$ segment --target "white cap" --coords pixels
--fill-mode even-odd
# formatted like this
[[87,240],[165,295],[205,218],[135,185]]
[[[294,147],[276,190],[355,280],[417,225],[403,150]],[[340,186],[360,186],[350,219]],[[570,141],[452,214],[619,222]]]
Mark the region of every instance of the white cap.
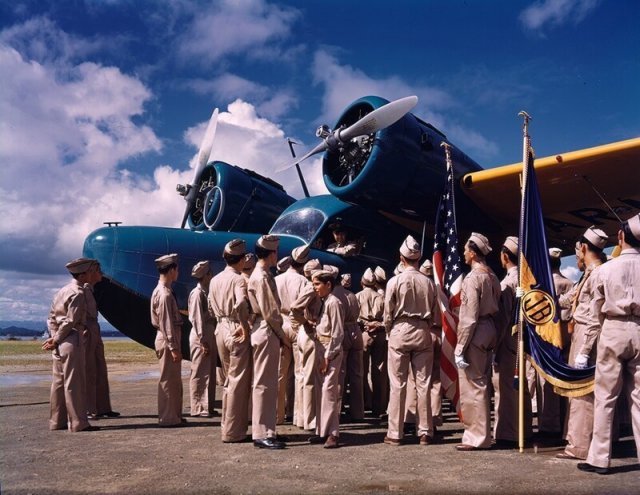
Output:
[[201,261],[193,266],[191,274],[193,278],[199,279],[203,278],[206,274],[210,272],[210,266],[209,261]]
[[374,276],[377,282],[379,283],[386,282],[387,278],[385,270],[381,267],[380,266],[376,266],[374,270]]
[[589,241],[592,245],[601,250],[605,248],[607,243],[608,237],[606,233],[602,230],[592,226],[587,229],[583,235],[584,238]]
[[419,269],[419,271],[428,276],[431,276],[433,273],[433,265],[431,260],[427,258],[422,264]]
[[488,255],[492,250],[487,238],[482,234],[473,232],[470,237],[468,241],[473,242],[478,248],[482,254],[484,256]]
[[402,256],[409,260],[415,260],[420,258],[421,253],[420,245],[410,234],[403,242],[399,250]]
[[510,252],[514,255],[517,256],[518,252],[518,237],[514,236],[510,236],[505,239],[505,240],[503,244],[504,247]]
[[362,276],[361,280],[361,284],[369,287],[374,285],[375,281],[375,276],[372,269],[371,268],[367,268]]
[[279,237],[275,235],[267,234],[268,235],[263,235],[257,240],[256,245],[266,250],[271,251],[277,251],[279,242]]
[[305,264],[308,260],[310,250],[308,245],[303,245],[305,246],[300,246],[293,249],[291,256],[296,263]]
[[235,255],[237,256],[246,254],[246,242],[241,239],[234,239],[225,244],[224,252],[230,255]]
[[640,214],[636,214],[627,220],[627,223],[629,227],[630,233],[634,236],[636,240],[640,241]]

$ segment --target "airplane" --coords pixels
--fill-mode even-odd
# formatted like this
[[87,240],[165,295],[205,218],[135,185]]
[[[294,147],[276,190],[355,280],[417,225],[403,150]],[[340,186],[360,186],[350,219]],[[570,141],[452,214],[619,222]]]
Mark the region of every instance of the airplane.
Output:
[[[312,257],[339,268],[341,273],[351,273],[355,288],[366,267],[383,266],[389,275],[398,262],[398,247],[409,232],[422,239],[423,257],[430,257],[433,223],[446,176],[446,160],[440,143],[449,143],[456,185],[455,196],[460,243],[474,230],[486,234],[493,246],[499,246],[506,236],[517,233],[522,163],[483,170],[481,166],[448,140],[444,132],[409,112],[417,102],[416,96],[390,102],[378,96],[365,96],[351,103],[340,115],[333,130],[323,125],[317,130],[322,142],[286,168],[295,166],[316,153],[324,153],[322,162],[323,178],[329,194],[293,200],[279,183],[251,171],[210,158],[217,121],[217,110],[213,113],[200,150],[192,184],[177,186],[187,202],[181,228],[111,225],[94,230],[84,241],[83,255],[99,260],[105,276],[95,289],[99,311],[119,332],[152,349],[156,333],[150,322],[149,300],[158,278],[154,259],[166,253],[180,253],[180,277],[173,287],[179,307],[186,314],[188,295],[195,283],[190,274],[192,265],[208,258],[216,274],[224,268],[221,252],[228,241],[238,237],[246,240],[249,250],[263,232],[280,235],[279,257],[290,253],[295,247],[309,243]],[[535,165],[546,220],[548,245],[570,248],[588,226],[596,225],[612,235],[618,230],[620,220],[640,211],[640,171],[640,137],[601,146],[537,159]],[[346,257],[327,251],[335,224],[340,223],[357,246],[357,255]],[[184,317],[183,346],[188,349],[189,321]],[[494,255],[492,265],[499,263]]]

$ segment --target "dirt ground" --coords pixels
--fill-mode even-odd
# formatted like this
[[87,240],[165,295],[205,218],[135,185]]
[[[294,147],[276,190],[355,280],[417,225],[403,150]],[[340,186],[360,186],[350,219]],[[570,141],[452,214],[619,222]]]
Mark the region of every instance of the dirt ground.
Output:
[[[531,444],[522,455],[513,449],[463,453],[454,450],[462,434],[461,425],[453,414],[448,414],[436,444],[424,447],[414,441],[399,447],[382,444],[386,426],[372,420],[358,424],[346,424],[341,427],[341,449],[329,450],[306,442],[309,434],[289,425],[278,427],[279,434],[289,436],[288,449],[279,451],[267,451],[254,448],[251,443],[223,444],[220,440],[219,417],[190,419],[187,428],[158,429],[156,397],[157,363],[116,363],[109,366],[113,408],[123,413],[119,418],[93,421],[100,431],[74,434],[63,431],[50,432],[47,428],[48,414],[49,368],[41,364],[22,371],[0,366],[0,492],[4,494],[54,493],[71,494],[125,493],[131,494],[198,493],[507,493],[570,494],[605,493],[640,494],[640,472],[632,437],[624,437],[616,447],[613,474],[604,476],[578,471],[573,461],[559,460],[554,457],[562,448],[558,442],[547,441]],[[185,376],[185,411],[188,415],[188,382]],[[189,363],[183,364],[183,375],[187,374]]]

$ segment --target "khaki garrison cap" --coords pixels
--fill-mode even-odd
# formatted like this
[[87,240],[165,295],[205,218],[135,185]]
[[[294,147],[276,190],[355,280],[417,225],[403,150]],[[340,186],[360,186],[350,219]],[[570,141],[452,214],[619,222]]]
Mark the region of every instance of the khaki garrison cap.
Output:
[[269,235],[263,235],[257,240],[256,245],[266,250],[271,251],[276,251],[278,248],[279,240],[278,236],[267,234]]
[[300,246],[293,249],[291,256],[296,263],[304,264],[308,261],[310,250],[308,245],[303,245],[305,246]]
[[381,267],[380,266],[376,266],[374,273],[375,278],[378,283],[386,282],[387,278],[385,270]]
[[200,279],[207,275],[210,271],[210,266],[209,261],[201,261],[194,265],[192,269],[191,276],[197,279]]
[[636,214],[627,220],[627,223],[630,231],[635,238],[640,241],[640,214]]
[[469,241],[473,242],[484,256],[488,255],[492,250],[487,238],[483,234],[473,232],[470,237]]
[[246,253],[245,256],[245,261],[244,270],[251,269],[253,269],[256,265],[256,257],[254,253]]
[[504,247],[513,254],[517,256],[518,252],[518,238],[514,236],[510,236],[508,237],[507,237],[503,244]]
[[318,259],[313,259],[311,260],[310,260],[305,264],[303,269],[305,276],[310,277],[314,271],[316,271],[322,269],[322,265]]
[[562,257],[562,249],[555,247],[551,247],[553,248],[549,248],[548,252],[550,257],[558,259]]
[[410,234],[403,242],[399,250],[402,255],[407,259],[412,260],[418,259],[421,255],[421,250],[419,244]]
[[341,285],[346,288],[350,288],[351,286],[352,281],[352,277],[350,273],[346,273],[341,276]]
[[373,286],[375,282],[375,277],[372,269],[371,268],[367,268],[362,276],[361,280],[361,284],[368,287]]
[[426,259],[422,264],[419,269],[419,271],[428,276],[431,276],[433,273],[433,265],[431,261],[432,260]]
[[284,272],[291,266],[292,260],[291,256],[285,256],[278,261],[276,267],[279,272]]
[[91,267],[93,265],[99,263],[94,259],[81,257],[68,262],[65,266],[70,274],[81,274],[87,272]]
[[396,276],[403,272],[404,270],[404,266],[402,263],[398,263],[394,270],[394,275]]
[[224,252],[230,255],[235,255],[237,256],[246,254],[246,242],[241,239],[234,239],[225,245]]
[[172,264],[178,264],[178,254],[172,253],[173,254],[168,254],[155,259],[156,268],[160,269],[164,268]]
[[592,245],[601,250],[605,248],[608,238],[607,234],[602,230],[592,226],[587,229],[583,235],[584,238],[589,241]]
[[339,268],[335,266],[331,265],[323,265],[322,268],[323,271],[327,271],[332,274],[332,275],[334,278],[338,276],[339,272]]

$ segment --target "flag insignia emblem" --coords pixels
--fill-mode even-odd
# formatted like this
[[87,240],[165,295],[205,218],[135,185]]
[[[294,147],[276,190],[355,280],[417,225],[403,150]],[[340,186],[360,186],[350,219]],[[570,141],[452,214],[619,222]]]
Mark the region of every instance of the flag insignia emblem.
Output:
[[540,326],[550,322],[555,318],[556,310],[553,298],[547,293],[538,289],[527,291],[523,298],[522,303],[523,313],[526,320],[533,325]]

